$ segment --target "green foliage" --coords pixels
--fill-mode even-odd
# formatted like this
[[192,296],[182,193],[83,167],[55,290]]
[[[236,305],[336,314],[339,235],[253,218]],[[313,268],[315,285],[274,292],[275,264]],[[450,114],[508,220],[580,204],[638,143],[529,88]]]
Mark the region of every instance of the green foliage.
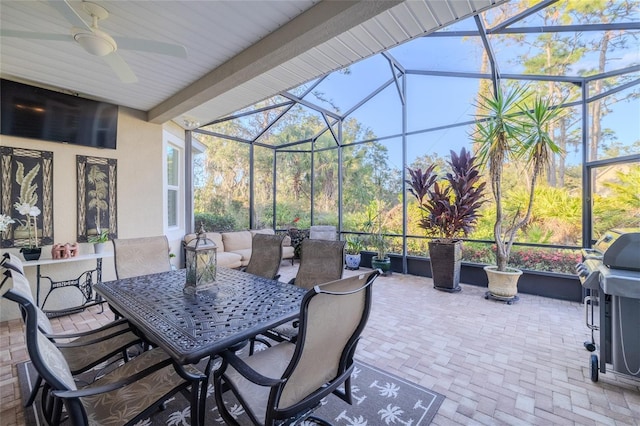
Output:
[[195,220],[196,228],[199,229],[201,222],[204,226],[204,229],[208,232],[223,232],[232,231],[240,229],[236,222],[235,218],[233,216],[217,215],[212,213],[196,212],[195,215]]
[[[575,265],[581,261],[581,254],[579,250],[574,250],[532,247],[515,247],[511,253],[510,264],[514,267],[528,270],[561,273],[575,275]],[[483,264],[495,264],[495,245],[491,245],[479,243],[466,242],[463,248],[463,261],[467,262]]]
[[109,230],[107,229],[102,229],[98,234],[90,235],[86,238],[89,243],[104,243],[108,241],[109,241]]
[[348,236],[346,239],[346,244],[345,249],[347,254],[355,255],[360,254],[360,252],[364,250],[364,245],[361,240],[359,236]]

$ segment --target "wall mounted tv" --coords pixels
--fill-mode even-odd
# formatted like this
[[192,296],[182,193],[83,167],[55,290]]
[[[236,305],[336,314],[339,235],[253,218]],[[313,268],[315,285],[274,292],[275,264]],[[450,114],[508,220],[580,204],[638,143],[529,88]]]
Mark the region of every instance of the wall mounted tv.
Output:
[[117,105],[87,99],[40,88],[0,78],[0,98],[1,102],[0,133],[4,135],[81,145],[100,148],[116,149],[118,109]]

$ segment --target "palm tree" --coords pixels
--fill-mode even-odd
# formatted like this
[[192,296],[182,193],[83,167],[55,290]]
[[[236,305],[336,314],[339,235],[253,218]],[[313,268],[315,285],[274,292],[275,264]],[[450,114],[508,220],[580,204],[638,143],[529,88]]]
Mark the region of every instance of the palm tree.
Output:
[[101,228],[101,224],[100,220],[101,216],[101,212],[108,209],[108,204],[106,200],[108,193],[107,175],[102,171],[98,165],[93,165],[89,170],[87,177],[88,182],[94,186],[94,188],[88,192],[89,200],[88,209],[96,209],[95,221],[96,229],[99,234]]
[[[552,155],[562,152],[548,131],[549,126],[560,117],[561,110],[553,106],[550,100],[536,95],[530,108],[526,102],[530,95],[524,87],[512,89],[505,92],[499,87],[492,96],[480,95],[478,106],[480,120],[477,125],[476,141],[478,145],[478,155],[482,164],[489,169],[490,184],[495,201],[496,216],[494,226],[494,236],[497,247],[496,251],[497,271],[506,272],[512,246],[518,231],[530,221],[535,195],[535,189],[538,179],[547,169]],[[528,176],[527,190],[528,196],[526,207],[510,214],[506,213],[503,204],[503,173],[505,164],[511,161],[520,161],[526,169],[522,171],[522,176]]]

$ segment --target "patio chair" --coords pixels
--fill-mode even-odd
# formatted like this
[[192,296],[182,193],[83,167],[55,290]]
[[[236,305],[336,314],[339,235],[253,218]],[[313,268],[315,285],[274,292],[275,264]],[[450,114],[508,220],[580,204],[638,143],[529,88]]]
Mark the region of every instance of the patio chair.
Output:
[[[337,241],[305,239],[302,243],[300,265],[296,277],[288,282],[302,288],[310,289],[317,285],[340,279],[343,273],[345,241]],[[256,337],[250,341],[250,355],[254,353],[255,341],[260,342],[269,347],[270,343],[265,337],[278,342],[287,341],[294,341],[298,333],[298,320],[294,320],[268,330],[260,336]]]
[[309,289],[316,285],[336,280],[341,278],[344,270],[344,251],[345,241],[337,241],[306,239],[302,243],[300,265],[296,277],[289,282],[305,289]]
[[244,271],[256,275],[269,279],[279,279],[278,273],[282,259],[282,242],[285,236],[284,234],[274,235],[256,233],[252,239],[252,253],[249,262]]
[[113,239],[114,249],[116,275],[118,279],[122,279],[151,274],[170,271],[171,269],[169,253],[169,245],[166,235],[159,236],[124,239]]
[[[6,268],[4,282],[10,280],[14,292],[33,305],[37,325],[44,336],[55,344],[65,358],[73,375],[79,374],[89,370],[120,353],[125,362],[129,360],[127,349],[141,342],[140,338],[132,332],[128,322],[124,319],[112,322],[99,328],[84,332],[61,334],[55,334],[50,321],[41,309],[37,307],[32,295],[30,286],[26,277],[10,267],[17,264],[6,260],[0,264]],[[32,406],[43,379],[39,375],[35,380],[32,392],[29,398],[25,403],[25,407]],[[21,307],[21,312],[24,320],[26,317],[26,311]],[[21,265],[19,259],[17,265]]]
[[[8,273],[0,288],[0,294],[7,299],[18,303],[25,314],[25,328],[27,348],[31,360],[35,369],[45,382],[43,393],[43,412],[53,425],[59,424],[62,409],[60,400],[64,401],[72,425],[101,424],[128,425],[133,424],[154,412],[170,397],[180,391],[186,391],[193,380],[195,384],[206,383],[206,378],[196,369],[189,367],[182,372],[189,380],[180,376],[172,365],[172,360],[163,350],[157,349],[145,352],[85,387],[78,389],[73,378],[73,372],[61,350],[43,333],[38,324],[38,309],[31,298],[20,289],[14,286],[19,280],[9,280],[12,273]],[[199,386],[194,385],[187,396],[196,410]],[[45,399],[46,394],[54,397]]]
[[[226,424],[239,425],[227,408],[223,400],[223,391],[230,388],[254,425],[290,424],[310,417],[323,398],[333,393],[351,405],[351,388],[350,378],[354,367],[353,358],[360,335],[366,324],[371,306],[372,284],[378,274],[376,270],[366,274],[350,277],[314,287],[304,296],[300,310],[300,327],[299,338],[295,344],[286,341],[241,360],[232,350],[221,353],[222,366],[214,372],[214,393],[219,412]],[[322,420],[313,419],[321,424],[330,424]],[[337,389],[344,384],[344,390]]]
[[312,239],[330,240],[332,241],[338,239],[337,229],[336,226],[328,225],[314,225],[310,227],[309,238]]
[[23,265],[21,260],[17,256],[12,253],[7,252],[3,254],[3,258],[0,260],[0,264],[5,268],[10,269],[19,273],[25,276]]

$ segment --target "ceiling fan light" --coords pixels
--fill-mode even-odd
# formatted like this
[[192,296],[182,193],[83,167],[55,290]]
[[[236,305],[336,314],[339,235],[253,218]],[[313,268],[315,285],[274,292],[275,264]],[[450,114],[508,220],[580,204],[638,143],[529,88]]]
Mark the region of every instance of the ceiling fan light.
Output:
[[117,48],[115,41],[105,33],[85,32],[84,31],[73,34],[75,40],[88,52],[97,56],[104,56],[115,52]]

